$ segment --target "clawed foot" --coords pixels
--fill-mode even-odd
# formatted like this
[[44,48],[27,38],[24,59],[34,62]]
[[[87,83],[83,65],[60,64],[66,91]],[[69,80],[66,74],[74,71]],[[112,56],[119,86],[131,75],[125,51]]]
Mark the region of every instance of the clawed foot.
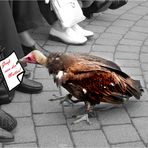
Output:
[[76,117],[78,119],[74,121],[73,120],[72,124],[76,124],[82,122],[82,121],[86,121],[89,125],[91,124],[89,120],[88,114],[83,114],[85,115],[80,115]]

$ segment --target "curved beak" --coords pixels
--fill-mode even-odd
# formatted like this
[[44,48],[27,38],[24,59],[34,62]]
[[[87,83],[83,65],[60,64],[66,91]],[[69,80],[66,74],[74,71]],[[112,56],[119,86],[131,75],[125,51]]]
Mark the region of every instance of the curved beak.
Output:
[[33,52],[30,53],[22,58],[18,60],[20,61],[17,62],[26,63],[32,63],[37,64],[36,60],[33,54],[31,53]]

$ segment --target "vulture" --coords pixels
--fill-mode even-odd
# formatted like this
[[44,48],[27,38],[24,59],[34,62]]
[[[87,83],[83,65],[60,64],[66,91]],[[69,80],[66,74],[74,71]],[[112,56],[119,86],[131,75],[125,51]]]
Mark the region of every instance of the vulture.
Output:
[[[22,62],[38,64],[45,66],[49,70],[49,74],[53,75],[54,81],[57,85],[57,86],[61,86],[65,88],[69,93],[65,99],[67,98],[75,103],[80,102],[85,102],[85,115],[78,117],[80,118],[73,123],[77,123],[85,119],[89,123],[88,115],[92,112],[92,108],[93,106],[102,102],[114,104],[122,104],[126,101],[133,96],[137,99],[141,97],[143,90],[139,80],[135,80],[125,73],[121,69],[117,64],[113,62],[97,56],[88,55],[84,54],[68,53],[50,53],[46,57],[41,51],[35,50],[30,53],[21,59],[19,60]],[[77,99],[75,100],[71,99],[73,95]]]

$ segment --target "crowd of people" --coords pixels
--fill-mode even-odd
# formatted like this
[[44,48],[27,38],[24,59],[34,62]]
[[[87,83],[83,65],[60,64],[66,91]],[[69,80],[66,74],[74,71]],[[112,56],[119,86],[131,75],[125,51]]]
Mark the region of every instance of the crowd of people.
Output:
[[[63,27],[60,21],[51,7],[50,2],[47,5],[44,0],[24,1],[8,0],[0,1],[0,51],[3,49],[3,52],[0,52],[0,59],[1,60],[9,55],[10,55],[14,50],[18,58],[22,58],[23,56],[36,49],[38,50],[42,50],[42,48],[31,36],[29,30],[37,27],[41,24],[43,17],[50,26],[49,35],[51,39],[59,40],[67,44],[74,44],[76,45],[83,44],[88,41],[88,37],[93,36],[93,32],[88,30],[84,29],[77,24],[76,24],[71,27]],[[25,70],[25,74],[22,83],[17,87],[10,92],[6,89],[4,81],[1,72],[0,75],[0,105],[7,104],[5,103],[10,103],[14,96],[16,91],[27,93],[37,93],[41,92],[43,88],[42,84],[36,81],[29,79],[30,73],[27,69],[27,65],[23,64],[22,65]],[[1,109],[0,110],[0,142],[13,141],[14,137],[10,132],[16,127],[17,123],[16,119]],[[95,13],[106,10],[107,8],[111,6],[111,2],[107,0],[96,1],[94,0],[79,0],[79,2],[82,7],[83,14],[88,18],[92,17],[93,13]]]

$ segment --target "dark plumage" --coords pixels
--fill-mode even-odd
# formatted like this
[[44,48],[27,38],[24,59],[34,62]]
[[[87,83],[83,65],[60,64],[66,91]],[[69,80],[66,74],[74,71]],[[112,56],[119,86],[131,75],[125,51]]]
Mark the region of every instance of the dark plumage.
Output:
[[[40,56],[40,52],[32,52],[33,57],[36,57],[33,59],[37,59],[36,62],[46,66],[48,69],[50,74],[54,75],[54,80],[57,85],[61,85],[62,86],[69,91],[70,94],[78,99],[79,100],[75,102],[82,101],[84,101],[86,105],[86,109],[88,113],[91,105],[99,104],[101,102],[105,102],[115,104],[120,104],[124,102],[125,98],[127,99],[133,96],[137,99],[140,99],[143,90],[141,86],[140,81],[136,80],[134,80],[120,69],[120,68],[117,64],[113,62],[96,56],[92,56],[83,54],[72,54],[68,53],[64,54],[60,53],[50,53],[48,57],[46,58],[45,56],[41,55]],[[26,59],[30,56],[25,56],[27,57],[23,59]],[[32,60],[28,61],[26,62],[32,62],[30,61]],[[43,60],[38,60],[38,59],[42,59]],[[39,61],[44,61],[44,64],[43,62]]]

